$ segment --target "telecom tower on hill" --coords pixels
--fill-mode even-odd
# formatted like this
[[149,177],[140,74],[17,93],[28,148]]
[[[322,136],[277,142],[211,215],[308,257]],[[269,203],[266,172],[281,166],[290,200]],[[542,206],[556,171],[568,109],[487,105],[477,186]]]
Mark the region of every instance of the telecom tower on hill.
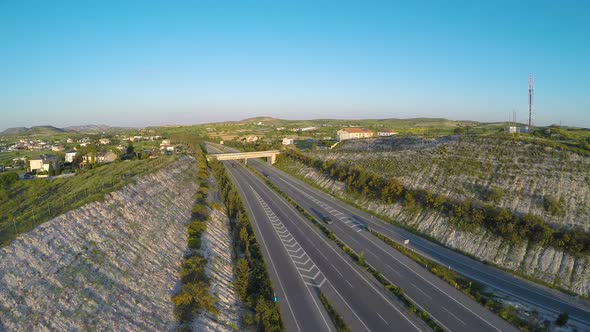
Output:
[[532,113],[533,99],[534,87],[533,89],[534,78],[532,74],[530,74],[529,77],[528,82],[529,84],[528,93],[529,91],[528,108],[529,115],[528,122],[528,130],[531,130],[533,125]]

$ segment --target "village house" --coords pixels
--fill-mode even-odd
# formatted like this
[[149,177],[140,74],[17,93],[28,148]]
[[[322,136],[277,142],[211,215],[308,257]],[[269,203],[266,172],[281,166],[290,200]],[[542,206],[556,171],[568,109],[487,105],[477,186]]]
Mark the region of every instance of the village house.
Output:
[[101,152],[97,154],[96,158],[96,162],[99,163],[110,163],[115,161],[119,157],[114,152],[110,151],[104,151],[106,152]]
[[101,138],[100,140],[99,138],[99,142],[101,145],[105,145],[110,144],[110,139],[105,138]]
[[163,153],[173,153],[175,150],[176,146],[173,144],[171,144],[171,140],[169,139],[164,139],[160,145],[160,152]]
[[374,132],[368,129],[364,128],[344,128],[342,129],[337,131],[337,140],[340,141],[351,139],[364,138],[369,138],[374,136]]
[[51,165],[55,171],[59,168],[59,159],[57,156],[44,154],[39,157],[30,159],[28,172],[37,171],[39,172],[46,171],[48,172]]
[[53,151],[60,152],[58,151],[63,151],[65,150],[63,146],[59,145],[53,145],[51,149]]
[[377,136],[382,137],[389,137],[387,136],[397,135],[398,133],[399,132],[388,129],[382,129],[378,131]]
[[65,152],[65,162],[69,163],[73,163],[74,159],[76,155],[77,151],[73,150],[68,150],[66,151]]
[[294,140],[295,141],[293,138],[289,138],[285,137],[282,141],[282,145],[290,145],[294,144]]

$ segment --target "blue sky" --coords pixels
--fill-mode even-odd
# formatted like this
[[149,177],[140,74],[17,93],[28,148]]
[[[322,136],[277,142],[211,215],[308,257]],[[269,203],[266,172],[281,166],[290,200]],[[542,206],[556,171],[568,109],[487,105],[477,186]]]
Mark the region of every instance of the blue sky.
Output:
[[266,115],[290,119],[329,118],[440,117],[486,121],[504,121],[514,109],[520,122],[526,119],[528,73],[536,76],[535,117],[537,124],[560,123],[590,128],[590,64],[590,1],[357,1],[114,1],[58,1],[0,0],[0,128],[49,124],[60,126],[94,123],[129,126],[202,123]]

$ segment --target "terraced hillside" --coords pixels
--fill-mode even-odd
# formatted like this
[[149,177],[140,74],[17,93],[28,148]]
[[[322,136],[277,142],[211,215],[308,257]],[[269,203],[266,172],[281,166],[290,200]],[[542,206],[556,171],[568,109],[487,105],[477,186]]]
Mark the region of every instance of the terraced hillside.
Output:
[[497,137],[466,137],[450,136],[435,140],[424,140],[416,138],[377,139],[344,141],[336,150],[313,152],[311,156],[324,160],[333,160],[397,179],[405,186],[414,189],[426,189],[458,200],[471,199],[481,203],[506,208],[521,214],[531,213],[542,217],[545,222],[554,226],[580,227],[590,230],[590,157],[584,156],[571,152],[521,141]]
[[194,161],[193,157],[183,156],[173,163],[153,173],[143,176],[120,189],[105,196],[103,201],[90,203],[61,215],[20,236],[0,251],[0,330],[37,331],[109,330],[114,331],[159,331],[172,330],[176,325],[170,298],[178,282],[178,267],[186,247],[187,234],[185,224],[190,218],[197,188]]

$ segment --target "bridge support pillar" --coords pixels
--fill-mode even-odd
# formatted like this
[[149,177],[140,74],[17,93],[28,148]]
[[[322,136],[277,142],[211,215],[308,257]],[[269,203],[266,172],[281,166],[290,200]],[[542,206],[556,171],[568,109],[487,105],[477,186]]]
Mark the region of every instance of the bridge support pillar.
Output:
[[277,155],[273,154],[269,157],[267,157],[267,162],[272,165],[273,164],[276,162],[276,156]]
[[244,160],[244,164],[247,165],[248,158],[245,158]]

